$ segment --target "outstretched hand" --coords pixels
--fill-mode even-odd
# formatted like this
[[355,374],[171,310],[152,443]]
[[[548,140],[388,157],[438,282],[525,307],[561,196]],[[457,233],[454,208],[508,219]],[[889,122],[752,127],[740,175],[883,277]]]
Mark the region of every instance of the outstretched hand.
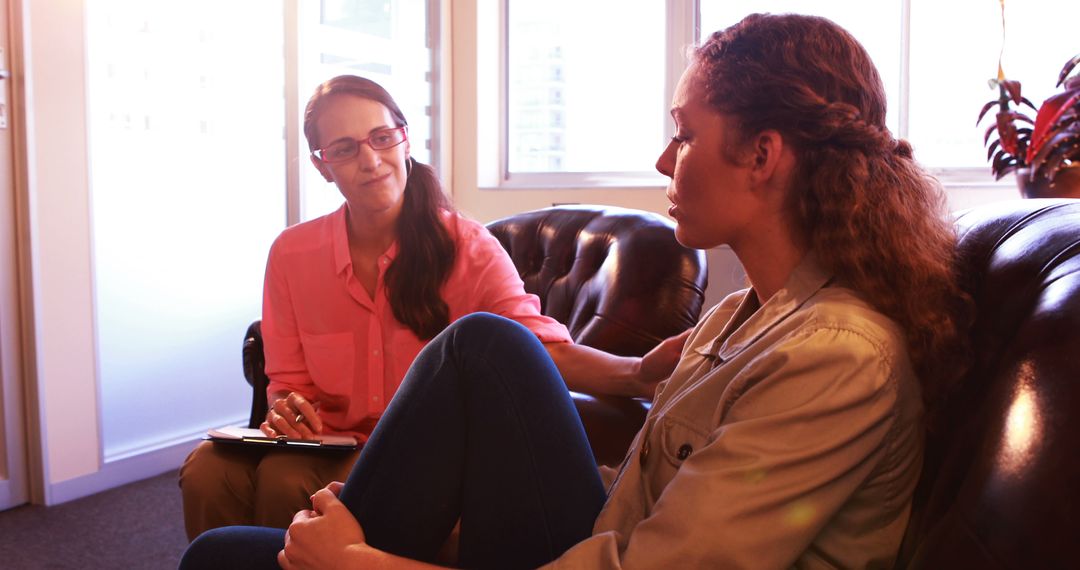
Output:
[[365,535],[359,523],[348,509],[337,497],[343,485],[341,482],[334,482],[312,495],[312,509],[298,512],[286,532],[284,549],[278,553],[278,564],[285,570],[298,570],[357,566],[365,545]]
[[658,383],[666,379],[671,375],[679,361],[686,341],[693,329],[689,329],[678,335],[667,338],[642,357],[638,374],[638,382],[641,388],[641,396],[652,399]]

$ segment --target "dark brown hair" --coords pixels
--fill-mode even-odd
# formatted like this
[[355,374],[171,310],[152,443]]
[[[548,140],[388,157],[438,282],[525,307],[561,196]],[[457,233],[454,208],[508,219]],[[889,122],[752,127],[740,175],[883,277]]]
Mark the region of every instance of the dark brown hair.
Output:
[[[452,207],[442,190],[439,179],[432,168],[409,157],[407,161],[408,171],[402,210],[396,224],[399,251],[385,275],[387,295],[395,318],[408,327],[421,339],[431,339],[449,324],[449,309],[439,292],[449,275],[456,256],[456,246],[441,218],[443,210],[452,211]],[[326,102],[336,96],[354,96],[378,102],[389,110],[397,126],[407,126],[404,115],[389,93],[375,82],[358,76],[342,75],[331,79],[320,85],[309,100],[304,115],[304,134],[312,151],[318,148],[317,119]]]
[[893,138],[886,126],[886,96],[878,73],[864,48],[847,32],[827,19],[807,16],[754,14],[728,29],[714,33],[694,54],[705,84],[710,107],[734,117],[744,140],[766,129],[777,130],[795,149],[799,166],[788,205],[796,235],[812,249],[822,264],[843,284],[853,289],[902,326],[928,409],[931,413],[967,366],[966,330],[970,322],[970,299],[960,289],[954,274],[955,236],[941,186],[914,161],[909,143]]

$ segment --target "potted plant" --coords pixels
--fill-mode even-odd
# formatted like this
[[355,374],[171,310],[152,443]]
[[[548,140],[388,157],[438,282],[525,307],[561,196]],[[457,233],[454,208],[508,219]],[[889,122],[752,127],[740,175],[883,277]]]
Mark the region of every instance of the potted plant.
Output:
[[[1015,170],[1021,193],[1024,197],[1080,197],[1080,74],[1072,75],[1080,61],[1080,53],[1069,60],[1062,69],[1056,85],[1063,88],[1063,92],[1053,95],[1037,108],[1021,94],[1021,84],[1017,81],[1006,79],[1002,74],[990,84],[998,88],[1000,96],[984,105],[976,123],[980,124],[991,108],[997,107],[996,120],[986,131],[983,143],[987,145],[987,157],[996,180]],[[1023,110],[1024,106],[1036,111],[1034,120]]]

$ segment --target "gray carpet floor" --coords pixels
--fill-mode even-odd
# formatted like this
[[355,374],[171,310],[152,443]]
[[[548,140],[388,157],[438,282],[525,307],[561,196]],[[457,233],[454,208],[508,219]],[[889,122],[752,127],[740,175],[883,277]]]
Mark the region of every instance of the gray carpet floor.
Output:
[[175,569],[187,543],[183,528],[181,499],[177,481],[177,473],[173,471],[158,476],[53,507],[27,505],[0,512],[0,568],[10,570],[63,569]]

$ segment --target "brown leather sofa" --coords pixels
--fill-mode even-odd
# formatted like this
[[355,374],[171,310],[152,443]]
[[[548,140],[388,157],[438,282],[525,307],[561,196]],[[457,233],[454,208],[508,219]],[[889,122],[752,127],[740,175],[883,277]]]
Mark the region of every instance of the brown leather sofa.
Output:
[[1076,556],[1080,527],[1080,495],[1074,490],[1080,478],[1080,241],[1080,200],[1015,200],[977,207],[958,215],[960,274],[976,304],[977,316],[973,329],[974,365],[946,409],[946,422],[928,437],[923,473],[915,498],[912,516],[897,567],[906,568],[1050,569],[1080,567]]

